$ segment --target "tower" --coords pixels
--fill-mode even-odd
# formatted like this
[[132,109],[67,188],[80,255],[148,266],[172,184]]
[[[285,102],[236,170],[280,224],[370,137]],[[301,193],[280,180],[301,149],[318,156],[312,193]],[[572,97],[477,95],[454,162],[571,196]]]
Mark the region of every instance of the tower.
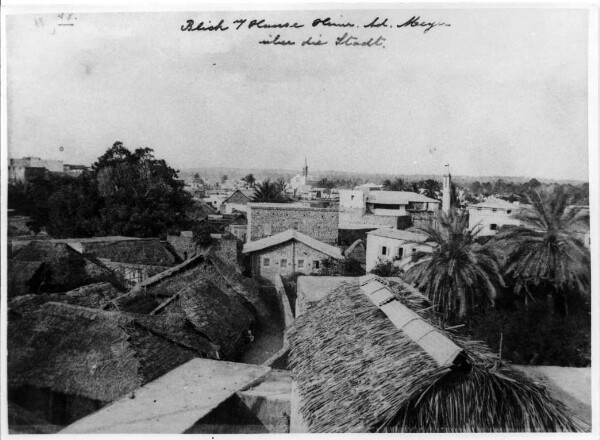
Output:
[[308,169],[307,160],[305,156],[305,163],[303,168],[302,169],[303,176],[306,178],[308,175]]
[[442,200],[442,209],[445,214],[449,213],[451,209],[451,194],[452,190],[451,185],[451,175],[449,169],[449,164],[445,164],[446,170],[443,176]]

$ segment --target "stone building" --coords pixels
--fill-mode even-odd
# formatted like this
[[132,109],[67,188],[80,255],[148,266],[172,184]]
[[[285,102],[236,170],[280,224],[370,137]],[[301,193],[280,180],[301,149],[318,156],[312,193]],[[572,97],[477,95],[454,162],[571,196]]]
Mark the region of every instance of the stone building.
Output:
[[344,259],[340,249],[312,238],[295,230],[291,229],[278,234],[245,244],[243,249],[243,253],[250,256],[251,273],[254,278],[263,278],[274,282],[276,274],[282,277],[289,277],[297,273],[308,275],[314,275],[322,273],[325,268],[323,262],[331,259],[339,261]]
[[38,177],[42,177],[48,172],[64,172],[64,165],[62,161],[46,160],[36,157],[24,157],[20,159],[9,159],[8,176],[9,183],[16,183],[18,182],[25,183],[34,178]]
[[334,208],[315,208],[303,206],[298,204],[272,203],[248,203],[248,220],[247,243],[277,234],[292,229],[322,242],[332,245],[338,244],[338,210]]

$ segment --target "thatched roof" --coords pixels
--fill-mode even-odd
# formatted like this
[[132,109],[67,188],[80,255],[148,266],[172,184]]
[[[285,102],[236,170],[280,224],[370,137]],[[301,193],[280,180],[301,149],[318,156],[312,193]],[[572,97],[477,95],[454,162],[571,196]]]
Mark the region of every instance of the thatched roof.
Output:
[[200,280],[179,292],[177,300],[171,302],[160,311],[158,316],[165,314],[178,316],[192,325],[194,329],[203,335],[207,336],[210,341],[218,345],[226,358],[235,353],[242,340],[241,339],[253,322],[253,317],[237,300],[228,296],[211,283],[205,280]]
[[[403,282],[384,289],[366,288],[356,284],[342,283],[339,287],[297,319],[287,334],[290,347],[289,364],[300,395],[300,411],[311,432],[363,432],[386,431],[421,432],[561,431],[577,431],[587,429],[586,425],[572,416],[562,404],[552,399],[546,390],[530,381],[521,373],[503,364],[482,344],[442,330],[437,326],[431,309],[426,310],[426,300]],[[415,315],[408,320],[408,312]]]
[[263,308],[257,286],[250,281],[246,281],[232,268],[217,257],[217,255],[198,255],[177,266],[142,282],[129,292],[111,301],[105,308],[132,313],[175,316],[188,323],[198,332],[220,347],[221,353],[227,358],[233,357],[242,342],[241,336],[253,325],[255,318],[254,313]]
[[9,298],[28,294],[38,283],[36,280],[39,276],[43,262],[39,261],[35,262],[25,261],[8,260],[7,269],[7,289]]
[[198,254],[184,262],[137,284],[130,292],[114,300],[113,304],[115,309],[138,313],[148,313],[156,307],[166,299],[176,294],[183,289],[200,280],[210,281],[231,298],[234,298],[249,309],[259,315],[269,316],[267,312],[261,298],[259,285],[253,280],[245,277],[232,266],[224,261],[212,251],[204,254]]
[[[57,392],[81,396],[98,401],[109,402],[160,376],[195,357],[212,357],[214,350],[208,342],[203,342],[207,352],[200,352],[192,346],[187,346],[178,333],[174,339],[168,334],[169,324],[164,318],[140,318],[130,314],[103,311],[65,304],[48,302],[31,313],[23,314],[21,318],[10,321],[8,327],[8,387],[26,385],[50,389]],[[196,334],[196,340],[202,340],[201,336]]]
[[85,258],[65,243],[54,243],[46,241],[32,241],[15,254],[14,258],[8,261],[8,285],[9,297],[12,297],[29,293],[48,292],[64,292],[84,285],[108,281],[116,281],[114,274],[100,262],[93,259]]
[[82,306],[90,308],[101,308],[109,301],[123,294],[111,284],[107,282],[87,285],[62,293],[52,293],[30,294],[15,297],[8,301],[8,307],[13,311],[21,314],[31,312],[48,302],[56,302]]
[[137,240],[109,241],[105,242],[89,242],[83,243],[83,251],[84,255],[89,255],[100,258],[122,263],[170,267],[180,262],[179,257],[166,246],[157,239],[139,239]]
[[68,246],[63,243],[54,243],[49,241],[39,240],[33,240],[17,252],[14,255],[12,259],[16,261],[27,261],[32,262],[47,261],[62,255],[66,252]]

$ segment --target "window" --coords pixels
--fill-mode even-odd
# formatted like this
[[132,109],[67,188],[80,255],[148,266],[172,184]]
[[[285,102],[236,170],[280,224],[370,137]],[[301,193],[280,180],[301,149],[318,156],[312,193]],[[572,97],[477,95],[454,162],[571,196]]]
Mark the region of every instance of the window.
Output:
[[499,210],[495,208],[494,209],[493,207],[492,212],[496,212]]
[[315,269],[319,269],[320,265],[320,262],[318,260],[314,260],[316,261],[313,261],[313,268]]
[[266,267],[270,266],[270,259],[268,258],[264,258],[263,261],[263,266]]
[[304,260],[298,260],[298,267],[300,268],[304,268]]
[[497,230],[497,224],[490,224],[490,230]]
[[507,214],[511,214],[512,210],[507,210],[507,212],[506,210]]
[[413,253],[417,252],[417,249],[416,248],[412,248],[412,253]]
[[351,201],[353,201],[355,196],[353,195],[351,195]]
[[381,249],[381,255],[383,256],[387,255],[387,248],[386,246],[382,246]]
[[280,266],[282,268],[288,267],[287,266],[287,259],[281,259]]

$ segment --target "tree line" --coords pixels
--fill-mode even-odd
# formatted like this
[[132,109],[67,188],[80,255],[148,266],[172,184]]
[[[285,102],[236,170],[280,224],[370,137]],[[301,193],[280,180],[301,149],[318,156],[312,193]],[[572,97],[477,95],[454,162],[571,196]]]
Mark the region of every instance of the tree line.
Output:
[[152,149],[141,148],[131,151],[117,140],[92,166],[91,171],[86,171],[77,176],[49,173],[46,177],[34,179],[24,184],[20,183],[8,186],[8,206],[31,218],[29,226],[36,233],[45,227],[49,235],[57,238],[120,235],[138,237],[164,237],[167,233],[179,231],[190,226],[193,204],[191,195],[184,190],[184,182],[178,179],[178,172],[169,166],[164,160],[155,158]]
[[[516,361],[534,362],[541,355],[544,362],[583,366],[589,361],[590,347],[581,342],[589,339],[589,330],[591,275],[590,252],[585,242],[589,227],[589,209],[577,204],[577,198],[563,186],[539,186],[526,194],[526,202],[516,216],[520,221],[520,225],[502,227],[496,236],[486,238],[478,236],[478,225],[469,227],[468,214],[458,209],[451,209],[448,214],[439,211],[432,224],[415,228],[429,247],[428,251],[416,251],[411,256],[411,263],[401,270],[389,262],[380,264],[372,272],[384,275],[398,275],[417,286],[432,302],[441,320],[449,326],[463,325],[476,336],[486,338],[492,346],[498,346],[498,339],[489,340],[492,328],[501,333],[505,330],[511,339],[505,340],[505,347],[519,347],[520,354],[513,355]],[[574,338],[567,342],[556,339],[558,328]],[[542,320],[539,316],[541,308],[548,312]],[[535,320],[528,319],[529,310],[536,314]],[[561,352],[552,351],[557,346],[563,347]],[[540,334],[531,329],[541,329],[546,333]]]

